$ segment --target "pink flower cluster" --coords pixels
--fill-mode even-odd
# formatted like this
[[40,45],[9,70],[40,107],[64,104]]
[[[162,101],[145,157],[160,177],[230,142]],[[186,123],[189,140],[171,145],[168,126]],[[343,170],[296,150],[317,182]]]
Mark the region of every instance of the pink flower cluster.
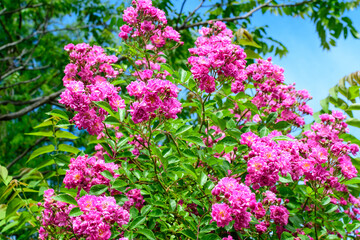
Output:
[[68,44],[65,48],[69,53],[71,63],[65,67],[65,76],[63,82],[66,89],[61,95],[60,103],[64,104],[67,108],[71,109],[77,113],[72,120],[79,129],[86,129],[91,135],[97,135],[101,133],[104,127],[102,122],[108,113],[104,110],[96,106],[92,101],[107,101],[115,112],[120,108],[125,108],[124,102],[118,94],[118,89],[108,82],[107,79],[115,78],[120,72],[114,70],[110,64],[117,62],[117,56],[107,56],[102,48],[98,46],[91,47],[90,45],[83,43],[78,45]]
[[119,35],[123,40],[127,41],[129,45],[135,44],[137,48],[143,50],[146,57],[135,61],[135,73],[132,74],[138,79],[128,85],[127,88],[129,95],[135,97],[135,101],[130,105],[130,112],[134,123],[146,122],[150,119],[163,116],[168,119],[169,118],[177,119],[177,115],[182,109],[181,104],[177,99],[179,90],[174,84],[164,79],[170,74],[166,71],[161,71],[160,63],[164,63],[167,61],[161,55],[161,49],[168,48],[172,41],[176,43],[175,47],[179,46],[180,42],[180,34],[171,27],[166,25],[167,21],[164,12],[152,6],[152,1],[148,0],[132,1],[133,6],[126,9],[123,16],[124,21],[127,23],[120,28],[121,31]]
[[256,63],[250,65],[245,69],[250,82],[252,80],[257,91],[252,101],[258,108],[267,107],[263,110],[268,113],[273,112],[280,112],[279,116],[275,122],[283,121],[287,121],[297,126],[301,126],[305,125],[304,118],[300,115],[305,114],[313,115],[313,110],[305,103],[312,98],[306,90],[296,91],[294,85],[285,85],[284,80],[283,69],[271,63],[271,57],[267,60],[258,59]]
[[82,188],[87,192],[89,192],[91,187],[95,185],[102,184],[110,186],[110,180],[100,174],[106,170],[110,172],[114,178],[118,178],[116,177],[120,176],[113,171],[118,169],[118,165],[111,163],[106,163],[101,159],[96,159],[96,157],[88,157],[88,155],[83,156],[79,156],[76,158],[71,158],[69,166],[69,170],[67,170],[65,176],[64,181],[65,187],[69,189],[73,188],[74,189],[78,188],[79,194]]
[[232,82],[232,90],[236,93],[244,91],[244,87],[243,83],[247,78],[246,72],[244,71],[246,62],[245,60],[246,55],[241,47],[231,43],[232,33],[223,22],[218,21],[214,23],[210,22],[210,28],[203,27],[200,31],[201,36],[195,41],[196,48],[189,49],[190,54],[193,55],[188,60],[188,62],[191,66],[191,71],[194,77],[198,82],[199,88],[207,93],[213,93],[216,89],[216,83]]
[[255,195],[247,186],[243,184],[239,184],[235,178],[225,177],[219,181],[219,182],[212,191],[212,195],[216,196],[218,201],[222,200],[226,202],[222,203],[217,203],[212,206],[212,212],[211,214],[213,221],[216,221],[219,227],[224,227],[229,224],[233,220],[235,220],[234,226],[235,230],[239,231],[244,228],[248,228],[251,220],[251,213],[247,212],[248,208],[254,208],[256,205],[256,200]]
[[146,45],[149,40],[156,48],[160,48],[165,46],[169,40],[180,43],[180,34],[171,27],[170,26],[166,26],[167,22],[166,17],[164,11],[152,6],[152,0],[132,0],[132,6],[124,10],[123,19],[127,24],[120,27],[121,33],[120,31],[119,36],[124,40],[128,40],[129,37],[138,39],[142,40],[141,43]]
[[123,206],[125,209],[130,210],[131,207],[133,206],[139,210],[140,211],[143,206],[145,201],[144,200],[142,195],[141,194],[140,189],[132,189],[126,193],[124,194],[128,197],[128,201],[125,202]]
[[293,160],[296,155],[292,155],[292,152],[273,141],[272,138],[282,134],[274,130],[269,136],[261,138],[251,132],[244,133],[241,137],[240,143],[248,145],[251,150],[248,155],[244,156],[244,159],[247,160],[247,168],[248,174],[246,175],[246,179],[245,183],[248,185],[252,185],[254,189],[265,186],[274,186],[279,179],[279,173],[286,175],[291,169],[291,160]]
[[[346,179],[350,179],[357,176],[357,171],[351,162],[350,154],[354,155],[359,151],[359,147],[355,144],[344,143],[338,136],[347,131],[347,124],[342,121],[345,117],[340,111],[334,111],[332,115],[326,114],[320,115],[321,123],[315,123],[311,126],[311,130],[304,132],[305,138],[301,140],[285,141],[278,141],[276,142],[272,139],[277,136],[281,136],[281,133],[274,131],[268,136],[260,138],[252,132],[244,133],[241,137],[240,143],[250,147],[250,152],[244,158],[247,162],[247,167],[246,185],[252,185],[254,189],[265,186],[274,186],[279,179],[279,173],[285,177],[287,173],[291,174],[293,180],[298,180],[302,178],[306,181],[313,180],[329,184],[329,187],[336,189],[338,191],[346,191],[346,186],[339,183],[338,173]],[[288,137],[293,138],[289,134]]]
[[90,240],[110,239],[111,235],[111,227],[115,225],[120,228],[128,223],[130,219],[130,215],[128,211],[116,204],[115,198],[111,197],[86,195],[78,200],[79,208],[84,214],[77,217],[72,218],[72,223],[75,234],[86,237]]
[[[309,151],[306,164],[304,162],[303,169],[307,180],[318,180],[322,182],[328,182],[331,187],[336,189],[339,191],[345,188],[345,186],[339,183],[338,175],[341,174],[346,179],[350,179],[357,176],[357,171],[351,161],[349,154],[356,155],[359,150],[359,146],[355,144],[344,143],[342,138],[338,138],[340,134],[348,132],[347,124],[343,121],[346,117],[341,111],[333,111],[331,115],[327,114],[320,115],[321,123],[315,123],[311,126],[311,130],[304,132],[303,135],[307,138],[307,142]],[[317,149],[324,149],[322,150],[315,150]]]
[[69,204],[53,200],[52,198],[54,195],[54,189],[49,189],[44,192],[44,204],[39,203],[38,205],[44,207],[41,217],[41,227],[39,230],[39,238],[43,240],[48,239],[49,231],[52,227],[58,228],[67,227],[70,219],[69,214],[71,209],[75,207],[74,205],[69,206]]
[[[218,227],[224,227],[234,220],[234,228],[237,232],[250,227],[250,223],[252,215],[259,220],[264,220],[255,226],[258,233],[262,234],[265,233],[270,225],[270,220],[277,225],[287,225],[289,216],[288,210],[280,204],[282,200],[276,196],[273,192],[269,191],[263,194],[265,196],[262,202],[257,202],[256,199],[255,194],[251,192],[250,188],[243,184],[239,184],[237,180],[231,177],[226,177],[221,179],[212,191],[212,195],[216,197],[217,202],[223,202],[213,204],[211,216],[212,216],[212,220],[217,222]],[[270,215],[266,215],[267,210],[270,210]]]
[[170,81],[158,79],[151,79],[146,83],[139,81],[135,81],[128,85],[127,88],[129,95],[135,97],[135,101],[131,106],[130,112],[134,123],[138,123],[145,122],[149,120],[158,116],[163,116],[166,118],[171,118],[176,119],[178,114],[182,109],[181,104],[177,99],[179,89],[172,83]]
[[117,204],[113,197],[85,195],[76,201],[81,211],[81,216],[69,216],[70,211],[76,207],[75,205],[53,200],[54,192],[53,188],[45,191],[44,195],[45,201],[43,205],[44,209],[42,212],[42,226],[39,231],[39,238],[45,240],[50,234],[53,238],[57,234],[62,234],[71,235],[75,234],[77,238],[84,238],[88,240],[106,240],[111,238],[111,228],[114,227],[120,230],[123,225],[128,224],[130,217],[129,212]]

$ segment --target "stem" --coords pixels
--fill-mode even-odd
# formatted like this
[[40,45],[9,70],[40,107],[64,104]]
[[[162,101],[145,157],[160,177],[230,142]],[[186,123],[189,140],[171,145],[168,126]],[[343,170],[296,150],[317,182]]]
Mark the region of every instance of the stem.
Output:
[[[315,232],[316,240],[318,240],[317,225],[316,221],[317,219],[317,211],[316,207],[317,208],[316,204],[314,205],[315,209],[315,222],[314,226],[315,228]],[[316,180],[315,183],[315,199],[317,199],[317,195]]]
[[204,215],[203,214],[199,221],[197,228],[197,240],[199,240],[200,226],[202,219],[209,213],[211,208],[210,207]]
[[[54,119],[52,119],[52,123],[53,129],[52,127],[54,140],[55,145],[55,149],[56,153],[59,151],[58,148],[58,143],[56,135],[56,131],[55,126]],[[57,188],[59,194],[60,192],[60,185],[59,170],[58,165],[55,161],[56,172],[57,182]]]
[[167,133],[167,134],[169,137],[174,143],[177,149],[178,153],[180,156],[181,158],[182,155],[180,151],[177,143],[173,137],[171,133]]

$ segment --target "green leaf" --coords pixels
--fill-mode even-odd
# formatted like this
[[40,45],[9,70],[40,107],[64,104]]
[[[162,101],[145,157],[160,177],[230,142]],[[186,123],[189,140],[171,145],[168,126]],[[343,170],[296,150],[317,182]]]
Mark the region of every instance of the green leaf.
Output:
[[138,217],[133,220],[132,221],[130,225],[129,224],[129,229],[133,229],[137,228],[137,227],[145,222],[146,218],[145,216],[140,216]]
[[346,228],[348,232],[351,232],[359,228],[360,228],[360,223],[358,222],[354,223],[351,223],[347,224]]
[[360,103],[353,103],[355,104],[351,104],[348,108],[347,110],[360,110]]
[[68,145],[64,144],[60,144],[58,147],[59,152],[60,151],[64,151],[76,154],[81,151],[75,147]]
[[241,137],[242,133],[239,129],[235,128],[231,129],[227,129],[225,132],[229,135],[235,138],[236,139],[242,138]]
[[331,95],[337,102],[338,98],[338,86],[335,86],[329,90],[330,97]]
[[59,117],[63,119],[69,120],[69,118],[66,112],[63,111],[58,109],[54,109],[50,112],[46,113],[48,115],[55,116]]
[[184,230],[181,232],[181,233],[188,237],[192,239],[196,239],[196,235],[195,234],[192,230],[188,229]]
[[126,114],[126,110],[124,109],[119,109],[119,118],[120,122],[123,122],[125,118]]
[[161,63],[163,64],[160,64],[162,70],[166,70],[168,72],[172,75],[174,74],[174,71],[170,65],[165,63]]
[[59,138],[75,139],[79,138],[73,134],[69,132],[63,131],[57,131],[56,133],[56,137]]
[[336,205],[330,204],[332,205],[328,205],[326,208],[326,212],[324,213],[331,213],[337,210],[338,209],[338,205]]
[[142,234],[143,235],[149,239],[152,240],[156,240],[154,233],[150,230],[148,229],[141,229],[137,231],[138,234]]
[[235,139],[229,136],[226,136],[226,137],[220,140],[217,144],[222,144],[228,146],[233,146],[238,144],[238,141]]
[[349,120],[348,118],[345,122],[349,125],[360,128],[360,121],[359,119],[351,118]]
[[100,195],[108,190],[108,186],[101,184],[97,185],[95,185],[91,187],[89,194],[92,195]]
[[116,118],[116,119],[120,119],[119,118],[115,113],[109,103],[104,101],[93,101],[93,103],[94,103],[99,107],[103,109],[107,112],[112,116]]
[[270,135],[269,134],[269,129],[267,127],[263,126],[262,128],[261,126],[259,133],[261,138],[262,137]]
[[53,132],[51,131],[45,131],[47,132],[41,131],[43,132],[35,132],[29,133],[25,133],[25,135],[40,136],[47,137],[51,137],[53,136]]
[[186,83],[191,76],[193,74],[189,71],[187,71],[183,69],[181,69],[179,70],[180,78],[180,83]]
[[148,205],[144,206],[141,210],[141,215],[143,215],[143,216],[147,214],[153,207],[152,205]]
[[204,235],[206,236],[201,237],[201,240],[221,240],[221,238],[216,234],[211,233],[209,234]]
[[164,214],[162,210],[157,208],[158,209],[153,209],[149,214],[149,216],[154,217],[160,217],[164,215]]
[[53,125],[53,121],[52,123],[51,119],[46,119],[45,121],[34,127],[34,129],[38,128],[45,127]]
[[360,183],[360,178],[358,177],[354,177],[356,178],[353,178],[349,180],[344,182],[343,184],[348,185],[352,184],[356,184]]
[[197,179],[197,177],[195,169],[191,164],[187,164],[186,163],[182,164],[183,167],[186,171],[187,172],[194,176],[195,179]]
[[5,182],[8,177],[8,171],[6,167],[0,166],[0,176],[3,180]]
[[354,98],[359,97],[359,86],[353,86],[349,87],[349,96],[350,94],[349,99],[351,100],[356,99]]
[[101,175],[110,180],[114,180],[114,178],[110,171],[106,170],[102,172]]
[[294,238],[291,233],[285,232],[283,232],[281,236],[281,240],[289,240],[292,239],[290,240],[294,239]]
[[183,133],[191,129],[193,127],[190,125],[185,125],[181,126],[178,130],[177,128],[175,135],[178,135]]
[[250,49],[247,49],[247,47],[244,51],[246,54],[246,59],[261,59],[261,56],[257,53]]
[[230,119],[230,120],[226,122],[226,127],[227,129],[231,129],[236,128],[236,124],[234,120],[232,119]]
[[271,113],[270,113],[266,120],[267,125],[268,124],[274,122],[278,116],[278,113],[277,112],[273,112]]
[[127,186],[128,184],[127,182],[119,178],[117,178],[112,184],[112,188],[121,188]]
[[241,39],[238,41],[240,45],[245,46],[250,46],[258,48],[261,48],[261,46],[259,46],[256,42],[248,40],[249,39]]
[[259,111],[256,105],[255,105],[251,102],[247,102],[243,104],[244,106],[251,110],[251,112],[255,113],[256,114],[260,113],[259,112]]
[[176,209],[177,204],[175,200],[174,199],[170,199],[170,210],[173,211]]
[[71,196],[67,194],[63,194],[55,196],[54,196],[51,198],[57,201],[68,203],[76,206],[78,205],[76,200]]
[[293,181],[291,175],[288,173],[286,177],[282,177],[280,173],[279,174],[279,181],[283,183],[292,183]]
[[202,186],[206,183],[208,178],[207,179],[207,175],[203,172],[201,172],[200,177],[200,186]]
[[324,112],[328,113],[329,111],[329,96],[328,98],[322,99],[320,102],[320,104],[322,108],[324,111]]
[[183,138],[185,140],[189,142],[197,144],[197,145],[205,147],[205,144],[204,144],[202,139],[198,137],[194,136],[187,136]]
[[69,212],[69,216],[72,217],[76,217],[81,215],[84,213],[79,209],[81,208],[76,207],[74,208]]
[[327,196],[323,198],[321,202],[322,205],[324,206],[330,203],[331,199],[329,196]]
[[296,141],[296,140],[291,138],[287,136],[276,136],[272,138],[272,140],[277,141]]
[[44,146],[37,149],[33,152],[32,153],[30,156],[28,161],[29,161],[34,158],[38,156],[46,153],[53,152],[55,149],[56,148],[52,145],[46,145],[48,146]]
[[284,130],[291,126],[291,124],[285,121],[281,121],[279,122],[274,125],[274,129],[279,130]]

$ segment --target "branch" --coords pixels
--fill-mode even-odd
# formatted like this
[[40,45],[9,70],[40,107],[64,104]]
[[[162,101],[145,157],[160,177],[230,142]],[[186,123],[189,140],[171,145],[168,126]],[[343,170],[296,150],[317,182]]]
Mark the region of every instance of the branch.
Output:
[[293,7],[302,5],[313,2],[318,1],[316,0],[309,0],[305,1],[292,4],[286,4],[270,5],[267,7],[271,8],[278,8],[289,7]]
[[58,107],[66,109],[64,108],[66,108],[65,105],[62,104],[55,100],[53,100],[49,102],[49,104],[54,105]]
[[33,71],[38,70],[42,70],[50,67],[50,65],[46,65],[48,66],[44,66],[35,68],[30,68],[26,69],[26,66],[21,66],[16,68],[9,71],[3,75],[1,76],[0,74],[0,80],[1,80],[7,77],[15,72],[22,70]]
[[0,12],[0,16],[5,15],[7,15],[22,11],[23,10],[29,8],[36,8],[41,6],[45,4],[41,3],[38,3],[40,4],[30,5],[28,5],[14,10],[8,11],[6,13],[6,8],[2,9]]
[[187,0],[183,0],[183,1],[180,11],[178,15],[178,19],[177,20],[176,25],[177,27],[180,20],[181,15],[185,4]]
[[80,29],[95,27],[102,26],[106,25],[106,23],[102,23],[104,24],[98,24],[88,25],[73,27],[68,27],[56,29],[49,30],[37,32],[40,33],[45,34],[50,32],[65,31],[74,31]]
[[37,80],[42,76],[40,75],[38,75],[38,76],[32,79],[20,82],[10,85],[2,87],[0,87],[0,91],[1,90],[14,87],[15,86],[22,84],[25,84],[36,81]]
[[8,170],[18,161],[33,149],[33,148],[46,139],[47,139],[47,137],[43,137],[41,138],[36,140],[36,142],[27,149],[13,160],[13,161],[9,163],[6,167]]
[[5,121],[10,120],[21,117],[22,116],[35,109],[40,106],[45,104],[53,100],[61,94],[64,90],[65,89],[62,89],[48,96],[41,97],[38,101],[29,106],[22,109],[16,112],[2,115],[0,115],[0,121]]
[[14,46],[28,39],[29,39],[34,36],[38,33],[39,33],[39,29],[41,28],[43,24],[40,24],[39,28],[31,34],[28,36],[24,38],[22,38],[16,41],[0,46],[0,51],[12,46]]
[[230,18],[216,19],[209,20],[192,24],[187,25],[183,25],[177,29],[175,30],[181,30],[195,27],[209,24],[210,21],[218,21],[231,22],[237,20],[245,19],[249,17],[254,13],[259,10],[263,8],[268,7],[271,1],[272,0],[268,0],[266,3],[259,5],[250,11],[245,14],[244,15]]
[[203,4],[204,4],[205,0],[202,0],[202,1],[196,9],[186,17],[183,24],[179,27],[176,26],[177,31],[178,30],[185,29],[185,27],[190,18],[194,15],[197,10],[200,9]]
[[41,31],[39,30],[42,26],[43,24],[40,25],[39,29],[34,32],[28,36],[24,38],[22,38],[16,41],[0,46],[0,51],[9,47],[14,46],[28,39],[29,39],[37,34],[44,34],[52,32],[63,31],[75,31],[75,30],[87,28],[101,26],[106,25],[105,23],[103,24],[99,24],[89,25],[74,27],[67,27],[58,29],[46,30]]
[[39,101],[44,97],[36,97],[38,98],[29,99],[31,100],[20,101],[8,100],[0,101],[0,105],[5,105],[9,104],[18,105],[25,105],[34,103]]

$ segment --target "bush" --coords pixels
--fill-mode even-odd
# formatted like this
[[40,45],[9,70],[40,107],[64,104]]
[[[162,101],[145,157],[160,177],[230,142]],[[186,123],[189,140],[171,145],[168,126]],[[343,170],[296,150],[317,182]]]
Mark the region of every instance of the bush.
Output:
[[[164,12],[152,6],[151,1],[143,0],[126,9],[123,16],[125,22],[119,35],[130,66],[117,65],[117,56],[108,56],[101,47],[84,44],[68,44],[65,48],[71,60],[65,69],[64,85],[66,89],[61,95],[60,103],[64,104],[72,117],[68,122],[68,113],[53,110],[51,119],[44,122],[53,126],[54,145],[46,146],[31,156],[53,151],[67,151],[78,155],[71,158],[63,183],[69,191],[63,193],[49,189],[44,192],[44,202],[38,205],[42,209],[40,239],[278,239],[319,239],[356,238],[358,233],[359,191],[353,184],[360,182],[351,158],[360,150],[357,145],[344,142],[340,135],[349,132],[341,111],[320,115],[321,121],[305,127],[304,115],[312,115],[312,109],[305,103],[312,98],[306,90],[296,91],[294,85],[285,85],[282,68],[272,64],[271,59],[254,61],[246,55],[242,48],[232,43],[233,33],[221,22],[210,22],[209,28],[203,27],[187,62],[188,70],[166,64],[166,52],[182,45],[179,33],[168,26]],[[70,145],[58,144],[57,139],[71,137],[70,132],[58,130],[72,123],[96,137],[95,152],[86,154],[80,153]],[[58,158],[62,159],[66,162],[66,156],[59,154]],[[304,131],[294,138],[299,129]]]

